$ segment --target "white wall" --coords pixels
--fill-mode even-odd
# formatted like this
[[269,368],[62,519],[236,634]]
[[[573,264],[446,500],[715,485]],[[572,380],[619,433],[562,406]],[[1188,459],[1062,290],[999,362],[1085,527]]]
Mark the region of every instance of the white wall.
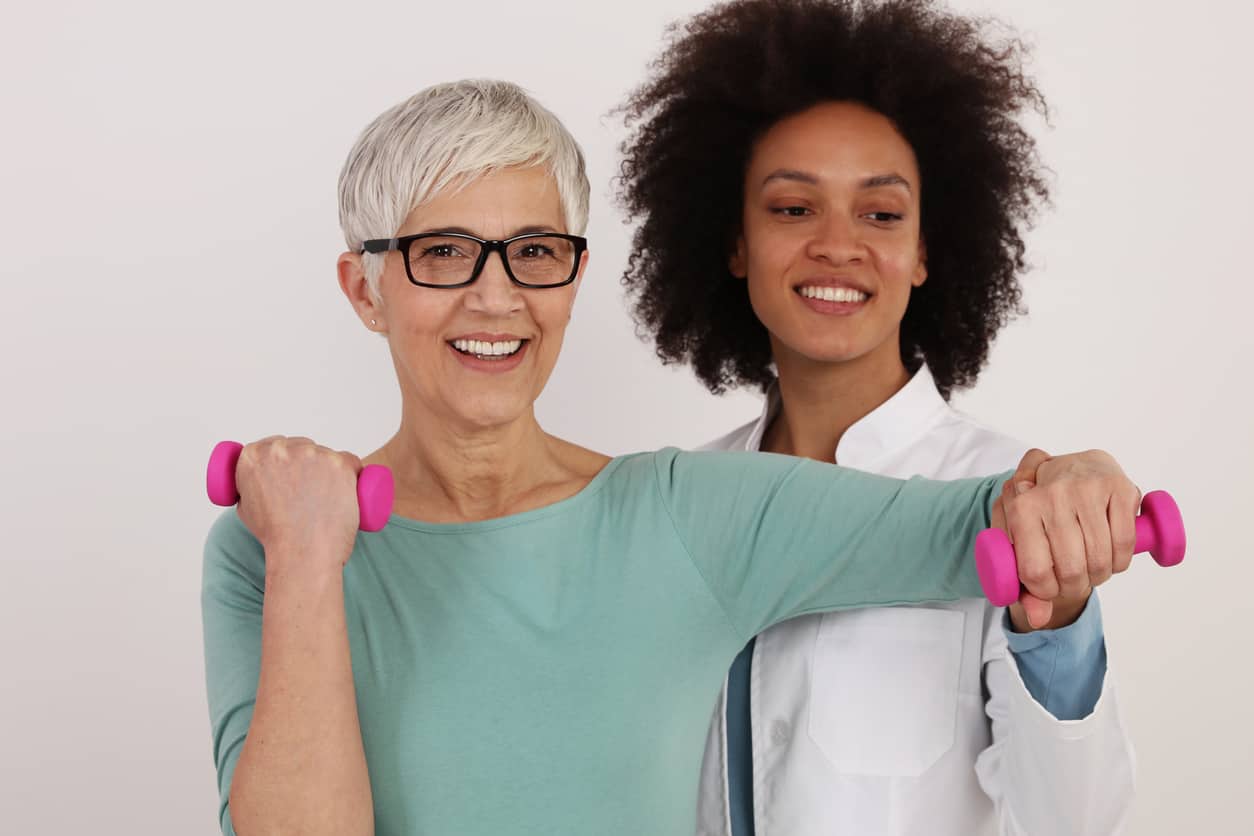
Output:
[[[629,234],[608,196],[620,124],[605,114],[639,78],[667,21],[707,5],[697,0],[644,0],[602,8],[569,1],[422,3],[7,3],[0,19],[0,215],[4,276],[0,313],[0,453],[5,536],[0,565],[0,820],[8,833],[215,834],[215,789],[204,695],[198,596],[201,540],[215,511],[203,498],[204,457],[217,438],[306,433],[330,445],[367,452],[395,427],[397,400],[383,344],[362,331],[335,286],[334,260],[341,248],[333,193],[338,168],[358,131],[381,110],[429,83],[472,75],[508,77],[527,86],[564,119],[588,151],[593,186],[593,260],[563,357],[539,410],[549,429],[610,452],[701,441],[756,412],[750,395],[710,398],[687,372],[662,368],[632,332],[618,284]],[[1056,173],[1056,206],[1032,235],[1031,314],[1003,335],[980,387],[958,403],[994,425],[1053,451],[1102,446],[1114,452],[1144,488],[1171,488],[1187,514],[1191,552],[1182,568],[1161,571],[1144,560],[1103,590],[1111,659],[1140,761],[1140,793],[1129,834],[1243,833],[1254,736],[1248,712],[1251,561],[1246,558],[1254,453],[1249,370],[1252,224],[1250,10],[1234,3],[992,2],[959,6],[996,12],[1036,43],[1035,71],[1054,109],[1054,129],[1042,135],[1043,154]]]

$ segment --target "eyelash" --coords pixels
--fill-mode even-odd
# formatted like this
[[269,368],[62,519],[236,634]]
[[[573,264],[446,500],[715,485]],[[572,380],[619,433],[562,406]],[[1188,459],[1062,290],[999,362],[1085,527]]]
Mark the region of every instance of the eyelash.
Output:
[[794,214],[791,211],[799,209],[807,212],[809,211],[806,207],[796,206],[789,206],[785,207],[772,208],[769,210],[771,214],[789,217],[801,217],[804,215]]
[[[807,207],[797,206],[788,206],[784,207],[774,207],[769,209],[770,213],[774,215],[793,218],[803,217],[806,215],[800,214],[793,214],[792,210],[801,210],[807,213],[811,211]],[[870,216],[885,216],[887,217],[873,218],[874,221],[880,223],[887,223],[898,222],[904,219],[903,215],[897,213],[887,212],[873,212],[866,214]]]

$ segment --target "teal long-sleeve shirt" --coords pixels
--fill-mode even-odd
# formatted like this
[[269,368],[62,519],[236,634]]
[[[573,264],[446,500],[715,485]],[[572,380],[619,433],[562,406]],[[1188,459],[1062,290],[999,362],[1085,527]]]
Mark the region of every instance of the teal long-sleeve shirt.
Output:
[[[670,449],[615,458],[579,493],[555,504],[508,517],[463,524],[432,524],[393,516],[384,531],[359,534],[344,572],[345,606],[361,733],[370,775],[377,834],[690,834],[694,828],[697,784],[709,713],[730,662],[748,638],[778,621],[809,612],[980,595],[971,550],[1007,475],[950,482],[891,479],[803,459],[750,453],[685,453]],[[208,694],[224,834],[233,834],[228,803],[230,781],[251,720],[259,672],[265,563],[262,548],[230,509],[213,526],[206,545],[202,593]]]

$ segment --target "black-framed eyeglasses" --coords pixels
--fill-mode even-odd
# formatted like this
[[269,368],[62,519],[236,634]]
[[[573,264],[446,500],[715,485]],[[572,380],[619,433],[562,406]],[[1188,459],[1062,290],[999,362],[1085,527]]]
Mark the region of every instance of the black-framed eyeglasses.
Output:
[[479,278],[490,253],[497,252],[511,281],[520,286],[531,288],[552,288],[570,284],[577,276],[581,257],[587,246],[587,239],[580,236],[545,232],[524,234],[501,240],[486,240],[468,234],[449,232],[427,232],[391,239],[364,240],[361,252],[380,253],[396,250],[401,253],[410,282],[422,287],[455,288],[470,285]]

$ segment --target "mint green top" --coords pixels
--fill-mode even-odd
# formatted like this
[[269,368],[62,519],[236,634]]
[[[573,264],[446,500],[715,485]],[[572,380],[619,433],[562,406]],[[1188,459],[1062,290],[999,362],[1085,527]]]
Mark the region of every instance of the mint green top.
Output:
[[[370,776],[378,836],[508,834],[691,835],[708,720],[730,662],[749,637],[782,619],[818,611],[981,595],[971,551],[1006,475],[952,482],[890,479],[804,459],[756,453],[687,453],[668,449],[614,458],[580,493],[550,506],[502,518],[463,524],[431,524],[395,516],[380,533],[360,533],[345,569],[345,604],[360,725]],[[233,834],[227,803],[232,774],[250,724],[259,674],[264,577],[264,550],[230,509],[215,522],[206,544],[202,596],[208,693],[224,833]]]

